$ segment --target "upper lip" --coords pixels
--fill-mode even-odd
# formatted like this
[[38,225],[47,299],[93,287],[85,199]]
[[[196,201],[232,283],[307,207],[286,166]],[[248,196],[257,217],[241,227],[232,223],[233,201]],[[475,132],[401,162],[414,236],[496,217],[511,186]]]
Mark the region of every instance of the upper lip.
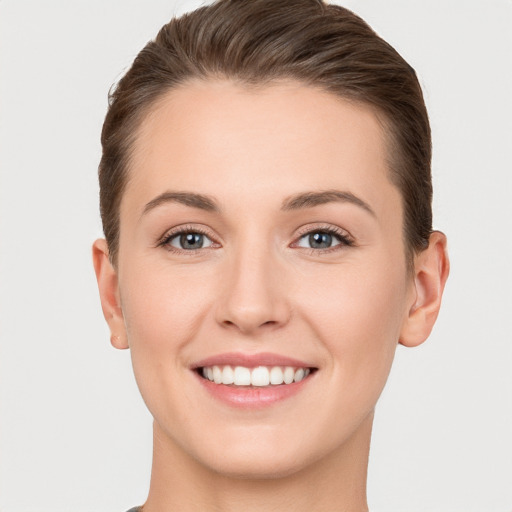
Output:
[[204,367],[231,365],[232,366],[241,366],[251,368],[259,366],[288,366],[298,368],[311,368],[315,367],[307,362],[281,355],[272,353],[262,353],[248,354],[237,352],[231,352],[214,355],[200,360],[191,365],[192,369]]

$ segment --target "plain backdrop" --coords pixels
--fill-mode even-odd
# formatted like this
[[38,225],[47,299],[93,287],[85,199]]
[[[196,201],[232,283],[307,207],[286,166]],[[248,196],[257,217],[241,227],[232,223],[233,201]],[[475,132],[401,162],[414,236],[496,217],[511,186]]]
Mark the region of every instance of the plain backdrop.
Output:
[[[100,156],[99,137],[110,85],[119,78],[141,48],[171,16],[201,4],[179,0],[0,0],[0,498],[0,512],[121,512],[144,501],[148,489],[151,451],[151,419],[134,384],[128,351],[118,352],[109,345],[109,333],[102,317],[91,262],[91,242],[101,234],[96,171]],[[441,315],[429,341],[417,349],[399,348],[389,382],[377,408],[369,474],[369,499],[372,512],[512,512],[512,164],[512,0],[347,0],[343,4],[362,16],[417,69],[431,116],[434,146],[435,226],[448,234],[452,266]]]

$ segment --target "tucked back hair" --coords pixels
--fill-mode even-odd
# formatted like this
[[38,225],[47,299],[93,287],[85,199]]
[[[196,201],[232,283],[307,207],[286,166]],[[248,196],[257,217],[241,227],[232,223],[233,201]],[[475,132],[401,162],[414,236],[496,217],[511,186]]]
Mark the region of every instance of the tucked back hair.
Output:
[[155,40],[148,43],[137,56],[132,66],[109,95],[109,107],[103,127],[101,139],[103,152],[99,168],[101,217],[112,263],[116,264],[119,245],[119,219],[121,199],[130,175],[130,156],[140,123],[158,99],[173,89],[190,81],[226,79],[249,85],[264,85],[283,80],[295,80],[307,86],[313,86],[342,98],[372,106],[383,123],[389,157],[390,179],[402,193],[404,214],[404,237],[408,258],[427,247],[432,228],[431,141],[430,127],[421,89],[414,71],[398,53],[372,30],[363,20],[347,9],[317,0],[218,0],[212,4],[173,19],[160,30]]

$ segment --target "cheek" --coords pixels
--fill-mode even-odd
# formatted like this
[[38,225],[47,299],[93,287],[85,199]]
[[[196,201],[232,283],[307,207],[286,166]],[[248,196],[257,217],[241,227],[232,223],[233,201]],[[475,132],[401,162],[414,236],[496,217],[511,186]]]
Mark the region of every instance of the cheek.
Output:
[[156,400],[165,390],[172,389],[186,370],[186,348],[197,335],[205,316],[215,298],[215,285],[211,272],[191,272],[190,269],[180,271],[173,267],[172,274],[169,269],[158,265],[138,266],[134,265],[122,280],[121,296],[123,312],[135,376],[145,399]]
[[174,268],[166,268],[165,264],[156,268],[150,265],[131,270],[128,278],[122,280],[121,298],[129,340],[135,345],[142,342],[146,345],[150,345],[156,348],[172,345],[178,343],[192,335],[205,308],[205,304],[211,302],[213,298],[214,285],[212,272],[205,271],[195,272],[183,266],[182,270]]
[[401,267],[393,269],[387,268],[376,260],[372,265],[341,267],[335,270],[327,268],[324,273],[317,273],[314,281],[305,281],[301,288],[301,312],[307,324],[315,330],[315,338],[321,341],[327,351],[329,362],[336,379],[344,389],[350,388],[356,397],[368,392],[378,396],[388,376],[400,333],[406,307],[406,273]]

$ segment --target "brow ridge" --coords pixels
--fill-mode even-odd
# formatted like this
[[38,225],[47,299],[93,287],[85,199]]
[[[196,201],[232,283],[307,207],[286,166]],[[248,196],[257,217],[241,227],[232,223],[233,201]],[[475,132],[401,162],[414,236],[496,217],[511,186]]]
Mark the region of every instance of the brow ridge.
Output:
[[143,211],[143,215],[163,204],[170,203],[179,203],[191,207],[211,212],[218,212],[219,208],[214,199],[206,195],[191,192],[171,191],[166,191],[153,199],[146,204]]
[[294,195],[284,201],[282,205],[282,210],[287,211],[309,208],[332,202],[346,202],[357,206],[365,210],[375,217],[375,213],[368,203],[352,193],[348,191],[343,191],[331,189],[330,190],[305,192]]

